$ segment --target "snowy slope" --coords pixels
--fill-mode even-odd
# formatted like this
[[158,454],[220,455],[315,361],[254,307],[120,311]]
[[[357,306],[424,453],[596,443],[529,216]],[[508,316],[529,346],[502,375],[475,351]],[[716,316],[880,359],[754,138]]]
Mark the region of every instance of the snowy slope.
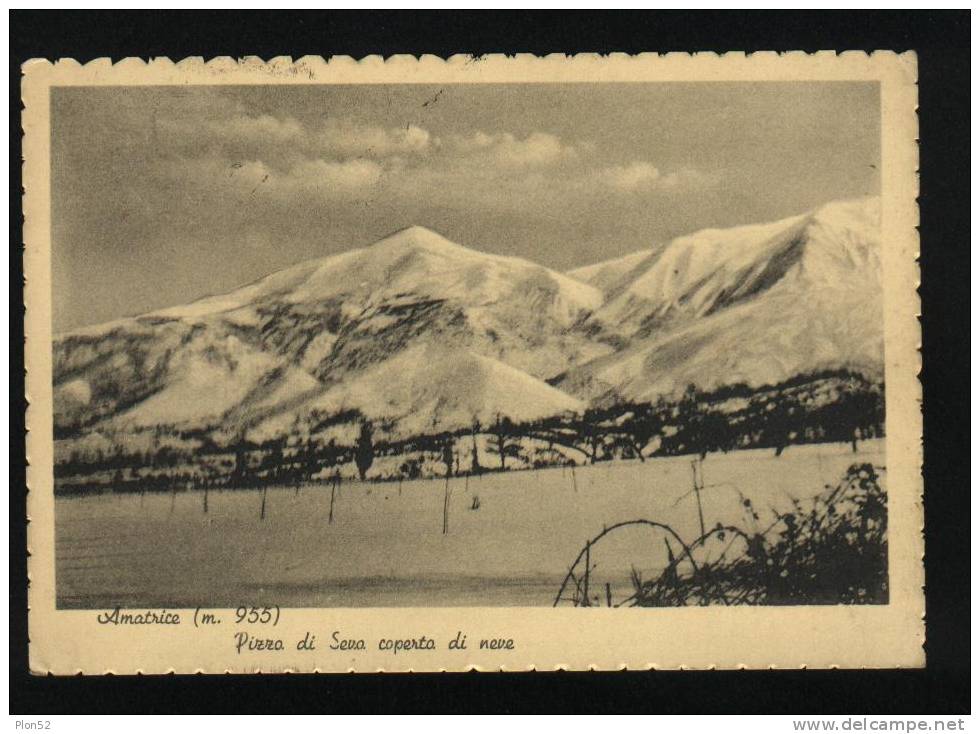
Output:
[[299,407],[267,418],[250,431],[249,437],[259,441],[287,432],[291,435],[303,435],[315,427],[317,415],[332,415],[354,409],[384,428],[387,435],[402,438],[443,431],[470,428],[476,423],[489,426],[500,416],[522,421],[583,410],[584,403],[523,372],[495,360],[466,351],[451,350],[431,344],[418,344],[344,382],[325,389]]
[[555,374],[560,368],[596,356],[603,351],[570,329],[575,323],[602,305],[603,295],[593,287],[520,258],[495,256],[467,249],[419,226],[403,230],[366,248],[294,266],[234,292],[151,314],[152,318],[178,319],[190,324],[224,323],[258,331],[265,345],[296,359],[319,379],[338,380],[423,336],[454,342],[543,378]]
[[676,239],[645,262],[642,269],[632,271],[632,280],[594,314],[593,320],[624,336],[647,335],[666,325],[710,315],[765,292],[788,275],[792,277],[801,269],[808,284],[814,286],[844,278],[850,283],[871,276],[880,284],[880,264],[878,260],[878,199],[866,200],[829,204],[811,213],[771,223],[741,226],[729,229],[708,229]]
[[688,317],[705,316],[765,287],[766,279],[782,275],[784,260],[791,260],[799,253],[798,242],[806,217],[798,217],[770,224],[745,226],[729,230],[706,230],[675,240],[618,294],[602,307],[593,318],[629,338],[640,332],[649,333],[672,320]]
[[633,280],[637,273],[641,272],[655,256],[656,250],[651,248],[637,251],[623,256],[567,271],[567,275],[597,288],[605,294],[616,291],[620,286]]
[[572,370],[558,386],[576,394],[593,397],[609,393],[644,400],[679,391],[691,383],[705,388],[740,382],[758,386],[826,367],[849,367],[880,375],[883,362],[883,323],[878,200],[831,203],[811,213],[770,224],[704,231],[675,240],[621,291],[591,317],[593,327],[628,339],[627,347]]
[[602,304],[602,295],[598,290],[577,280],[520,258],[491,255],[463,247],[426,228],[417,226],[401,230],[367,247],[293,266],[230,293],[203,299],[187,305],[157,311],[148,316],[197,321],[220,314],[236,312],[270,300],[285,304],[301,304],[340,298],[356,301],[363,307],[401,294],[448,299],[473,307],[507,304],[514,301],[540,309],[563,324],[569,325],[584,311],[592,311]]
[[[259,422],[295,410],[330,387],[356,385],[359,377],[375,368],[383,369],[403,352],[417,346],[482,356],[555,394],[541,379],[610,351],[572,328],[602,304],[602,294],[594,287],[522,259],[489,255],[462,247],[424,228],[412,227],[364,248],[290,267],[229,293],[60,336],[55,343],[55,382],[58,424],[64,431],[103,425],[112,429],[166,425],[240,433]],[[524,405],[512,402],[502,391],[499,405],[484,406],[475,412],[509,411],[515,416]],[[576,404],[573,398],[552,394],[552,406]]]

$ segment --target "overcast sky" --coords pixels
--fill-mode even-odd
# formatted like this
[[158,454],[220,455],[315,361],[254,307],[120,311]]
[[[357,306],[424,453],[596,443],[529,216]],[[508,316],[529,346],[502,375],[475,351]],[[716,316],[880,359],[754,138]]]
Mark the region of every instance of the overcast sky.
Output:
[[879,193],[879,114],[877,85],[860,83],[674,84],[542,85],[169,87],[55,89],[52,93],[52,176],[54,327],[56,332],[188,301],[226,290],[297,262],[368,244],[412,223],[429,227],[464,245],[488,252],[519,255],[561,270],[621,255],[696,229],[778,219],[829,201]]

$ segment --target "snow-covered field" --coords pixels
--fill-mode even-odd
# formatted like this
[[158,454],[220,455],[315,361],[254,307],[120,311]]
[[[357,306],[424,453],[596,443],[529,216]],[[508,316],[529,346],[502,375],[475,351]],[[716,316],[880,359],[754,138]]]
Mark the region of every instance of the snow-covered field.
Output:
[[[228,607],[243,604],[277,604],[281,606],[550,606],[568,568],[586,541],[613,523],[640,518],[668,523],[688,542],[699,535],[698,509],[693,497],[691,456],[605,463],[590,467],[513,472],[450,480],[449,533],[442,535],[445,480],[386,483],[343,482],[336,494],[333,523],[329,525],[330,485],[270,488],[265,497],[265,519],[260,519],[263,490],[210,491],[205,515],[203,490],[170,494],[122,494],[56,499],[57,593],[60,607]],[[885,463],[884,440],[863,442],[855,455],[847,444],[790,447],[779,459],[769,450],[709,455],[703,464],[703,507],[706,526],[732,523],[752,528],[738,492],[752,501],[761,530],[772,521],[771,507],[786,511],[794,498],[807,499],[839,480],[852,462]],[[593,554],[597,583],[608,581],[619,599],[627,593],[631,565],[648,577],[664,565],[664,542],[649,529],[637,528],[612,536]]]

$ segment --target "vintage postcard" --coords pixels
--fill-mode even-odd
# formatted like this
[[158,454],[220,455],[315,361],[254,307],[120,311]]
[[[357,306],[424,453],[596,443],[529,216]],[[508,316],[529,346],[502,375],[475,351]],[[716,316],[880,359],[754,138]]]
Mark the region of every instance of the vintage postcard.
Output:
[[916,59],[912,53],[798,53],[394,58],[34,61],[23,66],[31,666],[36,673],[488,671],[680,668],[916,667],[924,664],[918,296]]

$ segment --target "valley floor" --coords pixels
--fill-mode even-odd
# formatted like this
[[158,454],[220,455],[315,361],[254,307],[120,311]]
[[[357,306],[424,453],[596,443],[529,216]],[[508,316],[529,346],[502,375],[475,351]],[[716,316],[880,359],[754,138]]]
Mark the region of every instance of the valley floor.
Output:
[[[443,534],[446,481],[342,482],[336,491],[330,523],[331,486],[326,484],[208,492],[206,513],[204,490],[56,498],[56,582],[59,608],[165,607],[174,608],[275,604],[283,607],[488,606],[550,606],[569,567],[586,541],[613,523],[640,518],[668,523],[685,539],[699,536],[698,509],[692,493],[692,456],[614,462],[574,469],[558,468],[454,478],[449,481],[448,532]],[[771,449],[708,455],[702,466],[702,509],[706,524],[769,525],[773,510],[788,511],[794,499],[806,500],[839,481],[851,464],[862,462],[885,466],[885,440],[859,442],[856,454],[847,443],[791,446],[778,458]],[[664,568],[663,552],[653,553],[649,528],[622,532],[596,552],[594,578],[617,599],[629,595],[631,566],[647,578]],[[747,518],[743,498],[749,498],[760,519]]]

